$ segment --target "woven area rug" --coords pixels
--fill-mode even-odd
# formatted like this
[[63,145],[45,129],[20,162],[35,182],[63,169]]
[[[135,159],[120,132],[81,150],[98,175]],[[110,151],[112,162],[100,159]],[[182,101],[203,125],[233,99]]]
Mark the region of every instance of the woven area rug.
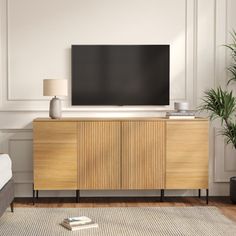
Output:
[[[8,210],[0,219],[0,236],[50,236],[65,236],[69,235],[94,236],[137,236],[182,236],[186,235],[191,236],[236,236],[236,224],[222,215],[218,209],[214,207],[147,207],[131,208],[16,208],[13,214]],[[78,231],[70,231],[62,227],[59,223],[65,218],[71,216],[81,216],[83,215],[88,216],[99,224],[99,228],[86,229]]]

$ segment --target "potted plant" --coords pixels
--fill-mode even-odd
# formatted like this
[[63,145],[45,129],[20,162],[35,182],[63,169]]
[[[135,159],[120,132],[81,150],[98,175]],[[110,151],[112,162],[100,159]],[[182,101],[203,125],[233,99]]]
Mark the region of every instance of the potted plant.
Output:
[[[230,83],[236,82],[236,33],[234,30],[231,34],[232,38],[232,43],[223,46],[230,50],[232,61],[231,65],[226,69],[229,71],[230,77],[227,84],[226,89],[224,89],[221,87],[211,89],[204,92],[204,96],[202,99],[202,103],[199,108],[200,111],[207,111],[211,120],[219,118],[221,121],[222,128],[220,132],[226,139],[227,144],[231,144],[234,149],[236,149],[236,121],[235,117],[236,107],[236,98],[233,94],[232,90],[227,87]],[[236,177],[230,177],[230,197],[232,202],[236,203]]]

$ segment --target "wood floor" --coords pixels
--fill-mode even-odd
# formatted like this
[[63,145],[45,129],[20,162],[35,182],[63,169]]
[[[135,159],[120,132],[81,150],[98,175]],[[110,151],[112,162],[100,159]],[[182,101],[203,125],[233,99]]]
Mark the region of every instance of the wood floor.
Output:
[[160,202],[158,198],[149,197],[145,198],[136,197],[138,198],[126,197],[111,197],[113,198],[108,197],[90,198],[86,197],[80,199],[80,203],[75,203],[75,198],[41,198],[37,199],[35,205],[32,204],[32,198],[15,198],[15,207],[44,207],[48,208],[59,207],[71,208],[86,207],[120,207],[164,207],[168,206],[173,207],[188,206],[214,206],[218,208],[225,216],[236,222],[236,203],[235,205],[230,202],[229,198],[225,197],[209,197],[209,204],[207,205],[204,196],[200,199],[196,197],[166,197],[164,202]]

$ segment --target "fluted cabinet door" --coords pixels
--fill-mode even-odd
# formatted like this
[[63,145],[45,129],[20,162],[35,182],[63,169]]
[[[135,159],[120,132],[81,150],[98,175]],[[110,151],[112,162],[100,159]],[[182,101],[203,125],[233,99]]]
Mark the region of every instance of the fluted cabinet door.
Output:
[[164,188],[165,182],[165,138],[165,125],[164,121],[123,121],[122,124],[122,189],[159,189]]
[[121,176],[120,161],[121,150],[120,141],[121,138],[120,133],[120,121],[79,121],[78,124],[78,189],[120,189],[120,180]]

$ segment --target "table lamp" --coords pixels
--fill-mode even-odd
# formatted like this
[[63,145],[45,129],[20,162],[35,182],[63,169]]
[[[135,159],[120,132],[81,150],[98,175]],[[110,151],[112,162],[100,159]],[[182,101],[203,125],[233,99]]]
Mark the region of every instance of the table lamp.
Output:
[[50,102],[49,115],[52,119],[57,119],[61,118],[61,100],[56,96],[67,96],[67,80],[63,79],[44,79],[43,82],[43,95],[46,96],[54,96],[51,100]]

